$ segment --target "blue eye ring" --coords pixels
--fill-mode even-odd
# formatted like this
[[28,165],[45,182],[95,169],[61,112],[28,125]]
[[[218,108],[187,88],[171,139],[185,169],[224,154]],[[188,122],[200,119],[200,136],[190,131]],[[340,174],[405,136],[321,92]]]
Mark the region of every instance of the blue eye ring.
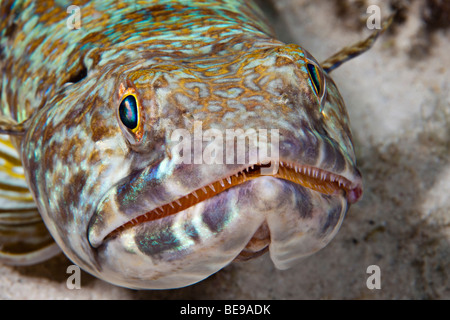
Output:
[[136,132],[139,127],[140,118],[138,100],[134,94],[127,94],[122,100],[120,104],[118,112],[119,112],[119,117],[123,125],[134,133]]

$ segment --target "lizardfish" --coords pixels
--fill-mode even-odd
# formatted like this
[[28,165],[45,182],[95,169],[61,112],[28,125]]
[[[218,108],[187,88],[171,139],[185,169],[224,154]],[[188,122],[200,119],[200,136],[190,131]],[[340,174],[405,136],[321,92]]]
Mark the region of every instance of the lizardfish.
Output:
[[288,269],[302,258],[323,248],[336,234],[350,205],[362,197],[362,176],[357,168],[349,121],[344,102],[329,73],[343,62],[367,50],[384,29],[376,31],[366,40],[344,49],[321,64],[300,45],[284,43],[277,39],[260,9],[251,1],[224,0],[102,1],[3,1],[0,6],[0,91],[0,127],[1,139],[0,158],[0,261],[16,265],[39,263],[62,250],[71,261],[98,278],[120,286],[142,289],[178,288],[201,281],[234,261],[253,258],[267,252],[278,269]]

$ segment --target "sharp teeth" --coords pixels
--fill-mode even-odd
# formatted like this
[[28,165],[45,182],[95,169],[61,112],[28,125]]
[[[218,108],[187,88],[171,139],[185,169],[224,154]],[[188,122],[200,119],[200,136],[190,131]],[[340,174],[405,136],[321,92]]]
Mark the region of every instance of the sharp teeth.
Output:
[[182,205],[180,201],[179,200],[175,200],[175,201],[181,208]]
[[220,180],[220,183],[222,187],[226,187],[225,186],[223,182],[223,180]]
[[199,198],[195,190],[194,192],[193,190],[192,194],[198,199]]
[[228,176],[227,180],[230,185],[231,183],[231,178],[229,177]]
[[156,208],[163,214],[164,214],[164,210],[160,207]]
[[169,203],[170,206],[174,209],[175,208],[172,203]]
[[214,186],[211,184],[209,186],[213,191],[214,193],[215,191]]
[[284,166],[284,165],[282,161],[280,161],[280,165],[283,166]]
[[248,168],[247,166],[246,171],[249,172],[249,167]]
[[252,165],[251,167],[252,171],[254,169],[254,165]]
[[206,194],[208,193],[205,187],[202,187],[203,192]]
[[297,174],[298,170],[297,166],[295,166],[295,167],[295,171]]
[[244,179],[247,179],[247,177],[244,171],[242,171],[242,173],[244,177]]

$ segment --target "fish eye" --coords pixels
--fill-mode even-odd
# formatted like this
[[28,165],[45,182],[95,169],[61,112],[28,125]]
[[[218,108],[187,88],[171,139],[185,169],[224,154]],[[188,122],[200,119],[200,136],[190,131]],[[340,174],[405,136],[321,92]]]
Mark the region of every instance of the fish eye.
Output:
[[133,94],[129,94],[123,98],[120,104],[119,109],[119,115],[120,119],[124,126],[133,131],[138,128],[139,120],[139,115],[137,99]]
[[321,79],[320,72],[317,66],[311,63],[307,63],[307,68],[309,75],[310,78],[313,85],[314,90],[319,99],[321,98],[322,94],[321,94],[323,89],[322,87],[322,83]]

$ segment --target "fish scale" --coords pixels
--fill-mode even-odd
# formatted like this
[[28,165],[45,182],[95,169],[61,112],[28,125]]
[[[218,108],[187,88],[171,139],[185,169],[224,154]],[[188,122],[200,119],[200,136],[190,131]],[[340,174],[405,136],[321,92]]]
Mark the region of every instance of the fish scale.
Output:
[[[351,139],[350,125],[344,103],[329,72],[343,62],[367,50],[388,24],[365,40],[343,50],[320,64],[303,47],[279,41],[260,9],[251,1],[196,1],[178,0],[156,1],[79,1],[74,8],[66,1],[4,1],[0,3],[0,45],[1,67],[0,131],[1,135],[0,167],[0,261],[11,264],[31,264],[43,261],[62,250],[66,256],[89,273],[120,286],[142,289],[178,288],[201,281],[233,261],[257,257],[268,250],[276,268],[287,269],[304,257],[322,248],[334,237],[350,205],[361,197],[362,186]],[[199,121],[203,132],[225,133],[229,130],[275,129],[279,131],[279,156],[271,155],[252,163],[204,163],[186,162],[179,152],[180,142],[171,138],[175,130],[181,130],[185,144],[197,133]],[[79,30],[67,27],[77,13],[81,14]],[[204,154],[208,147],[193,138],[189,146],[198,146]],[[281,169],[277,172],[262,174],[268,165]],[[234,159],[234,149],[228,150],[222,156]],[[275,141],[262,140],[273,151]],[[196,150],[186,149],[189,156],[194,159]],[[127,112],[120,112],[121,105],[127,105]],[[245,148],[247,159],[253,154]]]

